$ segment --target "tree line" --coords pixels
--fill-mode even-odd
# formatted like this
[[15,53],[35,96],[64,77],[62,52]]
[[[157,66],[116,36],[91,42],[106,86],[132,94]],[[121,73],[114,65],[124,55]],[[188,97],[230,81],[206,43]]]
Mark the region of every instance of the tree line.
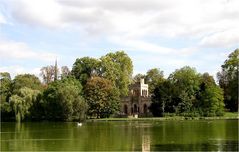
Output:
[[225,111],[238,111],[238,77],[239,49],[235,49],[229,56],[222,66],[221,71],[217,74],[219,85],[215,82],[214,78],[207,73],[199,74],[195,68],[187,66],[178,69],[171,73],[167,79],[164,78],[163,71],[157,68],[150,69],[145,75],[141,74],[132,77],[133,71],[132,59],[123,51],[118,51],[114,53],[109,53],[99,58],[84,57],[76,59],[70,71],[68,67],[64,66],[59,70],[57,64],[43,67],[41,69],[41,75],[43,82],[37,77],[31,74],[25,74],[17,75],[13,80],[8,72],[0,72],[1,89],[0,91],[1,99],[1,121],[51,120],[58,121],[81,121],[88,117],[95,118],[103,118],[118,115],[120,110],[120,101],[121,97],[127,96],[129,91],[129,85],[143,77],[149,85],[149,91],[152,100],[152,104],[150,110],[154,116],[162,116],[166,113],[188,116],[219,116],[223,115]]
[[24,74],[18,75],[12,80],[8,72],[2,72],[1,75],[1,120],[5,121],[14,120],[18,121],[29,120],[43,120],[66,121],[83,120],[87,117],[101,118],[108,117],[119,112],[120,100],[120,96],[126,96],[128,92],[128,87],[131,83],[133,70],[133,65],[131,60],[125,52],[121,51],[118,51],[114,53],[109,53],[103,56],[98,59],[89,57],[77,58],[73,66],[71,71],[65,66],[61,67],[61,72],[57,66],[57,64],[43,67],[42,66],[40,74],[43,80],[42,84],[39,78],[31,74]]

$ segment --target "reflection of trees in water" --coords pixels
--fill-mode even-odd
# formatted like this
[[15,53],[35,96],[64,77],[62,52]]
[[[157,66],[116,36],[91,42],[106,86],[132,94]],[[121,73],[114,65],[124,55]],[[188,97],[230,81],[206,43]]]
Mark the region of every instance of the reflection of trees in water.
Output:
[[153,133],[151,139],[152,143],[151,144],[151,150],[155,151],[168,150],[186,150],[184,151],[192,150],[201,151],[201,150],[205,151],[212,150],[214,151],[219,150],[225,151],[232,150],[238,150],[238,133],[237,129],[239,124],[235,125],[235,120],[231,122],[228,120],[209,120],[211,121],[203,120],[197,121],[172,121],[158,122],[162,125],[157,125],[151,128]]
[[4,134],[4,138],[0,139],[5,141],[2,145],[1,150],[6,150],[15,151],[13,150],[22,151],[34,151],[55,150],[63,150],[68,148],[74,147],[74,144],[72,147],[72,142],[68,139],[72,139],[72,135],[71,131],[73,130],[72,127],[71,123],[52,123],[54,122],[47,123],[39,122],[25,122],[21,123],[8,123],[7,128],[8,126],[8,130]]
[[228,140],[224,141],[222,139],[219,143],[219,141],[206,141],[201,143],[193,144],[159,144],[153,145],[151,146],[154,152],[155,151],[238,151],[238,142],[235,140]]
[[2,141],[1,150],[35,151],[54,150],[61,151],[59,150],[72,151],[76,150],[87,151],[85,150],[91,151],[95,150],[108,151],[112,150],[117,151],[153,151],[184,150],[209,151],[207,150],[220,151],[238,151],[238,123],[234,120],[218,120],[210,122],[203,120],[198,121],[170,121],[148,122],[89,122],[83,123],[83,126],[77,127],[76,123],[5,123],[1,124],[2,129],[1,138]]
[[85,150],[99,150],[108,151],[112,150],[117,151],[134,151],[138,150],[139,144],[141,140],[139,132],[139,128],[137,128],[138,124],[137,122],[91,122],[93,123],[88,123],[88,125],[83,136],[87,140],[81,141],[84,143],[81,145],[85,146]]

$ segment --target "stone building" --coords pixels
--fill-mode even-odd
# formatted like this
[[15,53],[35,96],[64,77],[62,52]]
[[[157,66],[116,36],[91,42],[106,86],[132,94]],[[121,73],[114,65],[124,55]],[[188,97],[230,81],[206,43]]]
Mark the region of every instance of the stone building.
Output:
[[146,84],[144,83],[144,79],[141,79],[140,82],[136,82],[136,83],[131,85],[129,89],[129,95],[123,98],[122,97],[121,106],[121,111],[123,115],[130,116],[145,116],[149,114],[149,107],[151,104],[151,99],[148,92],[148,84]]

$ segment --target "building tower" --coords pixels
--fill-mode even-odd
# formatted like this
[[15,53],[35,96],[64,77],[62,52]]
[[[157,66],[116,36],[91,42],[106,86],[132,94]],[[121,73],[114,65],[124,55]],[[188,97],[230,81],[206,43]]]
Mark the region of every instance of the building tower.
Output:
[[54,80],[55,82],[58,78],[58,70],[57,63],[57,59],[55,60],[54,73]]

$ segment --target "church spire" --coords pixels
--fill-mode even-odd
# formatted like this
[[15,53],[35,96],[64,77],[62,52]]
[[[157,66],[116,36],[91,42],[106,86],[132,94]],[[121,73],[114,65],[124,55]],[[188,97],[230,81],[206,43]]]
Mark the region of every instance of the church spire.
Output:
[[54,73],[55,71],[54,76],[54,80],[55,82],[58,78],[58,70],[57,63],[57,59],[55,60]]

